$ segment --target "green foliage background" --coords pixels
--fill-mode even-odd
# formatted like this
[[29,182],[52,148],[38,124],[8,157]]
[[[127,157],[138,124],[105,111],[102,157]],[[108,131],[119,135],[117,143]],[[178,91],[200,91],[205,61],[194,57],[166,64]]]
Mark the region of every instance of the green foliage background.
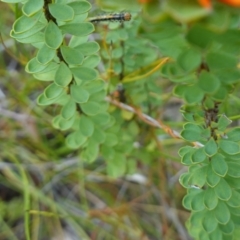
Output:
[[[64,239],[68,236],[74,239],[217,239],[238,239],[239,233],[240,188],[239,181],[240,130],[238,126],[239,110],[239,53],[240,49],[239,34],[239,10],[216,2],[211,10],[202,8],[197,1],[185,0],[152,1],[148,4],[141,4],[136,1],[82,1],[4,0],[1,4],[1,32],[2,36],[1,55],[1,113],[0,216],[0,239]],[[124,10],[132,14],[131,21],[122,23],[116,22],[91,24],[87,19],[104,11],[106,15]]]

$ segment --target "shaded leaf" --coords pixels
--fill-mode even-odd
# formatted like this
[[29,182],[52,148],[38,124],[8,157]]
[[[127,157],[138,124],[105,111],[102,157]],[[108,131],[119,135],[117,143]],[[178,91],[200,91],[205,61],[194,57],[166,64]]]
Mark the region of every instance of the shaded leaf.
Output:
[[70,70],[67,65],[63,62],[62,61],[59,65],[59,66],[56,72],[54,82],[58,85],[64,87],[68,86],[68,85],[72,80],[72,74]]
[[69,65],[81,65],[83,61],[83,54],[79,51],[75,49],[65,46],[61,46],[61,52],[64,59]]
[[82,115],[80,118],[79,125],[79,129],[84,136],[89,137],[93,134],[94,130],[94,125],[92,121],[89,117]]
[[211,165],[214,172],[218,175],[222,177],[224,177],[228,171],[228,166],[225,160],[224,159],[223,155],[222,155],[218,153],[214,155],[211,159]]
[[232,155],[236,154],[240,152],[240,149],[239,144],[238,144],[235,142],[227,140],[221,140],[219,143],[219,147],[225,152],[230,155]]
[[52,16],[56,19],[60,21],[69,21],[73,19],[74,17],[74,11],[69,5],[56,3],[51,3],[53,4],[48,4],[49,10]]
[[64,105],[61,111],[61,114],[62,118],[67,119],[68,119],[72,118],[76,111],[76,105],[75,101],[74,101],[71,99],[70,99],[67,104]]
[[222,224],[227,224],[229,222],[230,218],[230,214],[229,210],[227,206],[223,201],[219,201],[217,206],[213,211],[218,222]]
[[59,48],[63,41],[63,36],[58,26],[51,20],[50,20],[45,30],[45,42],[48,47],[55,49]]
[[71,85],[71,93],[70,93],[73,99],[78,103],[83,103],[87,102],[89,98],[89,94],[88,91],[87,91],[80,86],[78,85]]
[[218,198],[216,194],[215,193],[214,189],[210,187],[209,187],[205,190],[204,199],[204,203],[207,209],[211,210],[215,208],[217,206],[218,202]]
[[88,35],[94,31],[94,27],[93,24],[89,23],[69,23],[71,24],[67,24],[60,26],[60,28],[64,33],[68,33],[75,36],[83,36]]
[[221,178],[219,182],[215,187],[214,190],[219,199],[226,201],[229,200],[232,194],[232,192],[231,188],[227,182],[227,181],[222,178]]
[[44,2],[43,0],[32,0],[27,2],[23,5],[23,6],[22,10],[25,15],[29,17],[30,16],[34,15],[36,13],[40,10],[42,9]]

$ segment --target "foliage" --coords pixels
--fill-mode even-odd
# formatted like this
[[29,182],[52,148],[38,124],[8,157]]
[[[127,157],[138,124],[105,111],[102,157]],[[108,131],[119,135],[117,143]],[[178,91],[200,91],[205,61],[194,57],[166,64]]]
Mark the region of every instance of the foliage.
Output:
[[[177,137],[190,144],[179,148],[181,163],[189,169],[179,177],[181,185],[188,190],[183,200],[183,206],[192,213],[186,224],[190,234],[194,239],[231,239],[239,235],[239,181],[240,127],[230,126],[232,116],[237,114],[233,101],[239,102],[237,92],[240,75],[239,64],[239,13],[237,9],[217,2],[201,6],[197,1],[166,0],[159,6],[156,1],[145,1],[150,3],[142,6],[145,13],[140,17],[139,4],[127,1],[115,2],[105,0],[95,1],[101,8],[131,8],[132,19],[130,22],[111,22],[104,25],[96,21],[95,27],[89,20],[88,16],[92,6],[87,0],[74,1],[60,0],[56,1],[42,0],[4,0],[4,2],[16,4],[15,13],[19,15],[13,25],[10,36],[18,42],[24,44],[31,44],[36,50],[26,64],[25,71],[38,80],[48,84],[37,98],[37,103],[48,111],[55,107],[52,125],[65,137],[67,149],[63,146],[65,155],[77,153],[85,164],[106,164],[105,171],[109,177],[115,178],[136,172],[140,168],[136,165],[147,164],[153,168],[161,155],[166,155],[164,148],[165,139],[170,140],[173,136],[173,144],[177,145]],[[19,173],[5,173],[24,195],[24,209],[25,239],[31,239],[30,222],[32,214],[41,214],[64,218],[70,217],[67,211],[60,203],[54,204],[53,198],[44,196],[44,192],[34,189],[30,174],[25,171],[18,160],[10,154],[4,153],[18,168]],[[176,97],[184,103],[180,109],[185,121],[181,123],[182,129],[180,134],[167,125],[158,120],[167,101]],[[91,239],[85,231],[94,231],[94,222],[81,216],[75,216],[73,210],[68,224],[73,225],[78,237]],[[140,239],[142,232],[131,232],[128,226],[120,221],[127,239]],[[52,210],[50,211],[33,210],[38,204],[37,199]],[[168,181],[163,169],[159,179],[163,185]],[[118,224],[110,217],[106,222],[115,228]],[[99,217],[99,213],[88,211],[90,218]],[[73,178],[75,182],[77,178],[84,181],[77,170]],[[5,225],[7,236],[14,236],[13,232]],[[104,229],[102,239],[110,239]],[[188,236],[178,229],[183,240]],[[163,81],[165,82],[169,93],[164,92]],[[124,215],[125,210],[118,210],[117,214]],[[163,197],[163,206],[170,200]],[[85,193],[81,193],[80,198],[87,199]],[[147,234],[151,237],[151,230],[147,229]],[[161,167],[167,168],[164,160]],[[6,206],[2,204],[1,209],[6,210]],[[20,180],[24,186],[17,184]],[[157,234],[152,235],[157,240]],[[21,6],[21,13],[17,12]],[[82,208],[88,208],[87,204]],[[161,190],[166,191],[162,186]]]

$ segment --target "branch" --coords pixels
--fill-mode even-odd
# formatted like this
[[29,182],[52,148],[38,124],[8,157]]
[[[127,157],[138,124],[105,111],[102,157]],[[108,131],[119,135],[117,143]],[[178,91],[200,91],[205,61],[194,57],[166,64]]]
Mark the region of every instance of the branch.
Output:
[[[182,139],[180,133],[172,129],[168,126],[164,124],[159,120],[157,120],[151,117],[146,114],[142,113],[141,110],[128,105],[120,102],[110,97],[106,97],[105,100],[113,105],[117,106],[118,108],[123,109],[136,114],[139,118],[148,124],[155,127],[159,128],[163,130],[169,135],[174,138],[181,139]],[[201,147],[203,146],[201,143],[197,142],[193,142],[193,145],[197,147]]]

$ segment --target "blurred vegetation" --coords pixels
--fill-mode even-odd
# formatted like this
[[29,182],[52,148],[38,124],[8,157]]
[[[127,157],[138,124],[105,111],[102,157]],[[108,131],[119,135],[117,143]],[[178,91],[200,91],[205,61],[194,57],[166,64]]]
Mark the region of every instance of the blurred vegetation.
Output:
[[[203,8],[195,1],[183,1],[188,8],[179,8],[178,1],[170,1],[98,0],[91,1],[92,7],[88,17],[106,13],[126,11],[132,13],[132,20],[123,24],[114,22],[104,24],[100,23],[95,25],[95,31],[91,36],[101,47],[99,53],[102,60],[97,68],[101,78],[108,83],[107,95],[136,108],[135,114],[120,108],[116,105],[109,105],[109,111],[121,126],[115,130],[122,144],[114,149],[126,149],[126,172],[119,170],[113,161],[112,165],[105,163],[110,150],[101,149],[103,153],[93,162],[83,161],[83,151],[73,150],[66,146],[65,140],[68,133],[55,129],[52,125],[52,119],[61,111],[58,105],[38,106],[36,100],[49,83],[38,81],[24,70],[25,65],[37,53],[31,45],[19,43],[9,36],[13,23],[21,14],[21,5],[1,3],[0,25],[2,41],[0,45],[0,79],[0,130],[1,146],[0,177],[0,240],[84,239],[102,240],[141,239],[187,240],[191,239],[185,227],[185,223],[190,213],[182,207],[182,201],[185,191],[179,183],[179,176],[188,169],[179,162],[178,150],[187,143],[168,132],[174,129],[180,133],[185,122],[179,111],[184,100],[175,96],[172,92],[177,84],[168,80],[160,71],[162,61],[167,57],[176,58],[185,47],[184,30],[190,25],[209,15],[209,9]],[[235,120],[233,124],[238,126],[239,84],[235,84],[235,94],[231,95],[228,103],[222,106],[223,112]],[[147,114],[155,119],[160,119],[168,127],[161,129],[151,125],[137,113],[138,107],[140,112]],[[127,148],[134,143],[135,148],[131,152]]]

